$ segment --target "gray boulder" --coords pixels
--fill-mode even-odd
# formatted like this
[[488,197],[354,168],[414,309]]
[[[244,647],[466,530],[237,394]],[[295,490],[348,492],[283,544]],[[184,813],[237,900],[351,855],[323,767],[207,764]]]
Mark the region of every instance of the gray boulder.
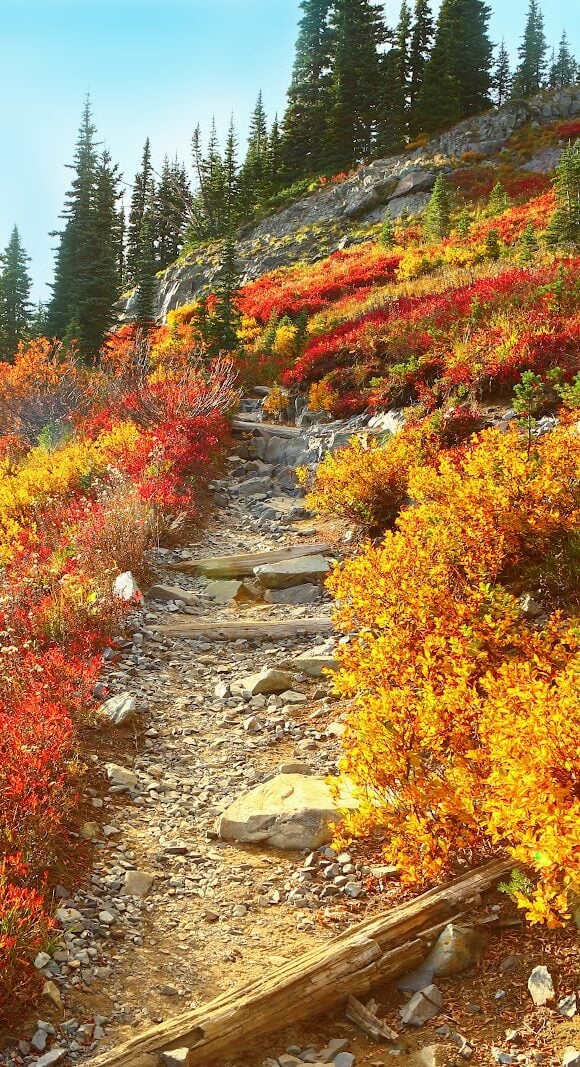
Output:
[[420,966],[399,980],[398,989],[408,992],[418,992],[430,984],[434,977],[443,977],[463,972],[478,961],[488,940],[483,932],[472,927],[449,924],[438,938],[429,955]]
[[276,604],[288,604],[293,605],[310,604],[316,601],[320,595],[320,591],[315,585],[307,583],[307,584],[291,587],[287,589],[269,589],[264,592],[264,600],[269,603]]
[[442,996],[439,990],[435,985],[431,984],[414,994],[411,998],[400,1010],[399,1015],[405,1025],[419,1027],[439,1014],[443,1006]]
[[436,176],[432,171],[422,170],[415,170],[405,175],[398,183],[389,198],[389,202],[399,198],[417,194],[417,193],[430,191],[433,187],[436,180]]
[[232,694],[243,693],[250,696],[276,694],[292,688],[293,678],[288,672],[270,668],[264,668],[261,672],[243,678],[231,685]]

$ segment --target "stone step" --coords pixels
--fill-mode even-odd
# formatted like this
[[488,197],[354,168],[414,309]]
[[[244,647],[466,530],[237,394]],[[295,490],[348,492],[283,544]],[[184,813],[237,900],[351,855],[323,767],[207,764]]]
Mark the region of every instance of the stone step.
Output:
[[263,621],[233,622],[211,622],[202,620],[173,622],[154,627],[149,627],[146,632],[151,636],[162,636],[195,640],[205,638],[228,641],[243,640],[276,640],[311,634],[318,635],[331,633],[333,629],[332,619],[326,617],[276,620],[268,619]]

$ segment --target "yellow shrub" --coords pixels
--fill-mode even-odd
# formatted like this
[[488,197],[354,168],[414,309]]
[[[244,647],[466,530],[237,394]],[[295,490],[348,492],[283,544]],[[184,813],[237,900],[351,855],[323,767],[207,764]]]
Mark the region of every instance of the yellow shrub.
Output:
[[462,462],[445,458],[437,470],[418,465],[409,474],[409,493],[415,504],[401,513],[396,530],[333,572],[328,584],[339,601],[337,624],[355,637],[341,651],[336,691],[355,700],[347,726],[342,770],[358,784],[362,798],[361,811],[346,818],[344,833],[358,836],[380,830],[387,859],[398,864],[404,881],[418,883],[449,873],[457,857],[475,863],[499,847],[533,868],[538,890],[519,899],[530,919],[556,925],[566,917],[569,898],[580,891],[580,721],[576,713],[580,643],[579,620],[554,613],[543,630],[525,621],[517,596],[501,583],[507,574],[522,587],[550,552],[556,559],[578,530],[580,518],[580,434],[564,427],[541,439],[528,459],[525,442],[516,431],[503,435],[493,430],[479,436]]

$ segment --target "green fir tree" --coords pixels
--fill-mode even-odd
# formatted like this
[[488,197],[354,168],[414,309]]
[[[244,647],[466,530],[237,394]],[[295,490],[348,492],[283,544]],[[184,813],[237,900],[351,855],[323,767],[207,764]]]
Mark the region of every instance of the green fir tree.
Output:
[[544,29],[544,19],[538,0],[530,0],[526,24],[522,41],[518,51],[519,63],[514,76],[512,94],[515,98],[528,97],[537,93],[543,88],[545,80],[547,47]]
[[7,246],[0,257],[0,358],[12,360],[17,351],[19,343],[30,335],[32,306],[30,301],[31,281],[28,271],[30,259],[22,245],[18,228],[14,226]]
[[286,111],[283,118],[281,148],[282,182],[289,184],[300,178],[318,174],[324,169],[326,125],[329,106],[330,37],[329,18],[330,0],[301,0],[300,7],[302,14],[300,21],[296,52]]
[[436,242],[443,240],[450,232],[451,203],[448,185],[444,176],[439,174],[436,180],[429,203],[426,210],[424,226],[426,235],[431,241]]
[[488,34],[490,7],[482,0],[442,0],[438,18],[434,45],[425,70],[424,81],[416,106],[418,127],[426,131],[435,131],[489,108],[491,100],[493,47]]

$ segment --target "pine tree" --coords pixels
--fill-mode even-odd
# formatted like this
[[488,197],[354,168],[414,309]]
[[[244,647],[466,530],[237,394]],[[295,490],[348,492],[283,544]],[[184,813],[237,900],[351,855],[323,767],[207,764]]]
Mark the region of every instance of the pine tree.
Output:
[[570,143],[564,151],[557,168],[554,183],[556,198],[556,209],[551,219],[547,233],[547,237],[549,245],[564,244],[580,245],[580,138],[574,144]]
[[283,181],[289,183],[303,177],[320,173],[324,165],[324,146],[327,114],[329,107],[330,34],[328,17],[331,0],[301,0],[300,7],[302,11],[291,83],[288,93],[288,103],[284,117],[281,149],[282,159]]
[[95,193],[94,222],[99,238],[94,258],[91,265],[91,283],[79,305],[80,340],[89,353],[95,354],[99,351],[104,337],[115,321],[114,307],[121,293],[120,252],[122,241],[121,213],[119,209],[120,191],[120,178],[117,166],[112,164],[110,153],[106,149],[99,158]]
[[381,69],[379,49],[385,39],[385,28],[380,7],[372,0],[335,0],[331,13],[331,106],[327,131],[327,159],[330,169],[338,171],[365,160],[372,154],[375,142],[378,118],[378,104],[381,94]]
[[171,164],[165,156],[160,177],[155,192],[155,222],[154,226],[156,241],[156,264],[158,272],[163,270],[177,258],[181,250],[188,219],[188,208],[190,197],[189,183],[184,167],[176,160]]
[[503,38],[499,47],[494,69],[493,84],[495,98],[495,102],[499,108],[504,104],[509,97],[511,91],[512,79],[509,55],[506,48]]
[[435,242],[443,240],[450,233],[450,224],[451,206],[449,189],[443,174],[438,174],[430,200],[426,210],[424,226],[426,234],[430,240]]
[[514,97],[528,97],[540,91],[544,85],[546,69],[546,58],[547,48],[544,30],[544,21],[542,12],[539,6],[538,0],[530,0],[526,24],[522,41],[518,51],[519,63],[514,77],[512,93]]
[[490,194],[486,210],[486,215],[493,217],[504,213],[509,206],[510,201],[507,192],[502,183],[498,181],[494,186]]
[[95,142],[96,131],[93,125],[90,102],[86,99],[76,143],[74,161],[70,168],[75,172],[70,189],[66,195],[62,217],[65,221],[64,230],[53,235],[60,237],[55,266],[55,276],[52,288],[53,293],[48,310],[48,329],[51,335],[62,338],[70,322],[75,321],[80,325],[79,308],[87,283],[87,273],[97,253],[93,212],[98,160]]
[[498,230],[495,228],[491,228],[487,233],[485,243],[485,253],[487,257],[493,260],[498,260],[501,254],[501,249]]
[[237,139],[233,116],[230,120],[224,155],[224,215],[226,231],[230,231],[240,221],[239,172],[237,153]]
[[138,257],[136,266],[134,308],[133,321],[143,329],[147,329],[155,322],[157,285],[156,278],[154,212],[151,200],[145,209],[141,227]]
[[408,96],[410,85],[410,48],[411,12],[406,0],[402,1],[399,22],[395,31],[393,47],[380,58],[381,72],[381,92],[375,151],[378,155],[396,152],[403,148],[407,139],[409,112]]
[[[96,133],[92,120],[90,102],[86,99],[72,166],[74,175],[62,215],[65,221],[57,252],[53,293],[47,313],[47,329],[51,336],[76,338],[78,350],[86,358],[95,358],[111,319],[111,308],[116,297],[111,281],[109,254],[111,249],[115,249],[117,283],[120,252],[120,220],[118,210],[111,207],[112,202],[117,203],[119,176],[107,153],[99,156],[95,139]],[[106,300],[112,301],[107,309]]]
[[526,265],[530,264],[534,259],[539,249],[539,245],[534,226],[531,221],[523,232],[519,242],[519,258],[522,263]]
[[29,335],[31,320],[31,304],[30,300],[31,280],[27,269],[30,259],[23,248],[17,226],[13,227],[8,245],[0,257],[1,270],[0,277],[0,355],[2,359],[12,359],[16,353],[19,343]]
[[576,76],[576,64],[570,49],[566,30],[564,30],[561,37],[557,54],[554,58],[550,68],[549,84],[551,88],[563,88],[574,83]]
[[465,207],[461,212],[457,220],[456,229],[458,234],[462,239],[466,239],[470,235],[472,220],[469,212]]
[[250,210],[269,194],[269,144],[267,118],[263,103],[262,93],[260,92],[251,119],[246,156],[240,172],[240,189],[243,206],[246,210]]
[[381,228],[380,239],[380,244],[386,247],[392,247],[395,242],[395,230],[392,216],[390,210],[387,208]]
[[270,131],[268,141],[268,148],[267,171],[269,189],[271,193],[275,193],[282,187],[283,175],[282,139],[277,115],[275,115]]
[[126,273],[129,286],[135,285],[137,278],[137,266],[140,254],[140,240],[143,221],[146,211],[154,195],[154,179],[152,166],[150,141],[147,137],[143,150],[141,166],[134,179],[129,215],[127,233]]
[[226,235],[223,247],[221,261],[214,290],[215,300],[215,307],[210,326],[210,354],[217,355],[221,352],[234,352],[238,347],[238,331],[240,316],[236,301],[240,280],[237,250],[234,236],[231,232]]
[[411,135],[417,132],[415,119],[417,100],[423,85],[426,66],[429,57],[434,34],[434,21],[429,0],[415,0],[415,6],[414,10],[409,51],[409,95],[410,129]]
[[31,338],[35,339],[48,336],[47,321],[47,307],[46,303],[39,301],[31,315],[28,330],[28,334]]
[[434,46],[425,70],[424,81],[416,106],[416,125],[426,131],[435,131],[486,109],[491,105],[492,65],[493,49],[488,33],[490,7],[482,0],[443,0],[439,13]]

